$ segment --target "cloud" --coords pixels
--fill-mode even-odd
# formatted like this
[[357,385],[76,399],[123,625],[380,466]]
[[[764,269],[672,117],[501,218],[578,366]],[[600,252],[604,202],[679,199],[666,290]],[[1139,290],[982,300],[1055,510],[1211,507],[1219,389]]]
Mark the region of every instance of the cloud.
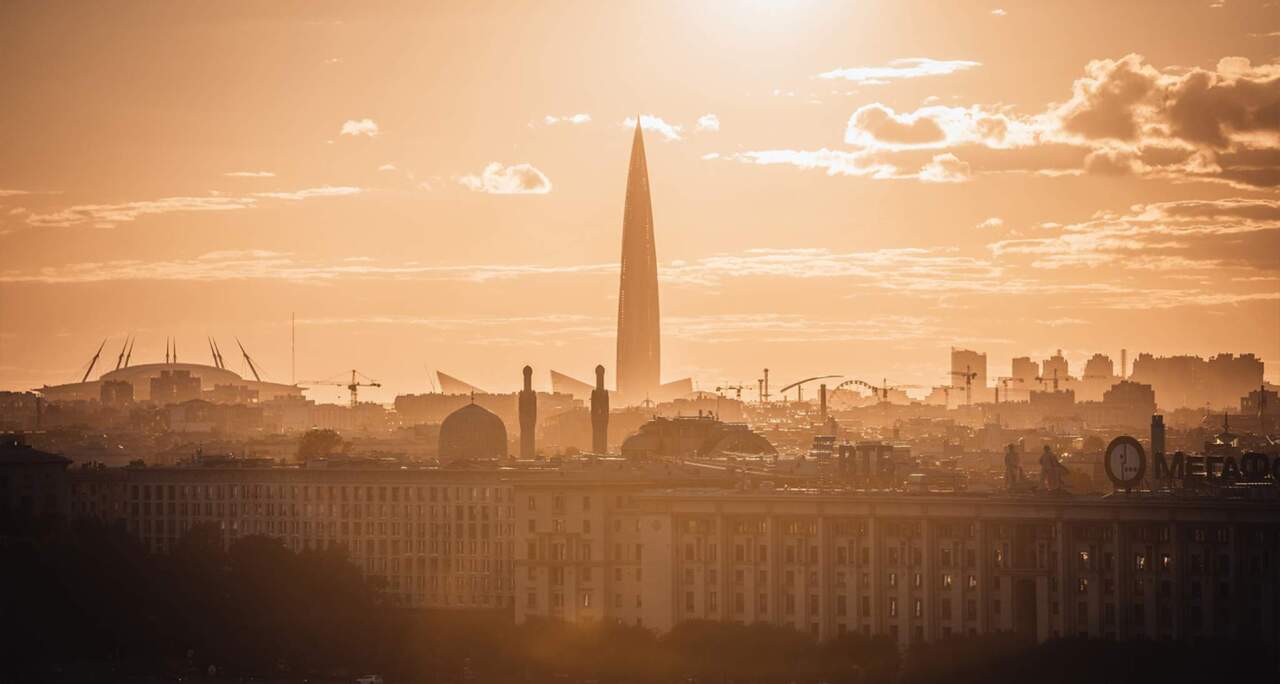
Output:
[[1280,200],[1241,198],[1216,200],[1185,200],[1136,205],[1123,212],[1099,212],[1088,221],[1047,228],[1052,233],[1043,237],[1010,239],[991,243],[988,248],[998,257],[1019,256],[1032,258],[1031,267],[1043,269],[1108,266],[1132,270],[1165,271],[1249,269],[1280,270]]
[[980,229],[1002,229],[1005,223],[1000,217],[989,217],[975,226]]
[[350,186],[322,186],[319,187],[287,192],[269,192],[253,193],[254,197],[270,198],[294,201],[322,197],[335,197],[359,194],[363,192],[362,188]]
[[819,74],[817,78],[828,79],[841,79],[853,81],[867,85],[883,84],[893,80],[917,78],[931,76],[947,75],[981,66],[981,62],[962,60],[937,60],[926,58],[893,59],[887,66],[881,66],[841,68]]
[[527,163],[516,164],[505,166],[498,162],[492,162],[478,175],[467,175],[458,179],[459,183],[472,190],[494,194],[545,194],[551,191],[552,185],[548,178],[538,169]]
[[339,135],[361,136],[374,137],[379,134],[379,125],[371,119],[367,118],[357,120],[348,120],[343,123]]
[[[1007,106],[973,105],[965,107],[933,104],[900,112],[880,102],[859,107],[848,120],[844,134],[845,150],[772,150],[739,152],[722,158],[761,164],[787,163],[802,168],[824,167],[829,173],[878,179],[915,177],[924,180],[958,177],[958,165],[941,168],[929,158],[948,151],[971,165],[966,175],[1015,172],[1055,176],[1085,175],[1128,176],[1178,181],[1207,181],[1245,189],[1280,187],[1280,63],[1255,65],[1243,57],[1225,57],[1211,70],[1200,68],[1156,68],[1139,55],[1132,54],[1119,58],[1090,61],[1071,87],[1069,98],[1027,115]],[[913,152],[935,150],[925,159]],[[874,72],[857,72],[852,75],[870,77]]]
[[877,103],[861,107],[850,117],[845,134],[845,143],[862,147],[899,150],[906,149],[938,149],[968,144],[1004,149],[1036,144],[1044,126],[1042,122],[1034,118],[1018,116],[980,106],[960,107],[937,105],[923,107],[911,112],[899,113],[884,105]]
[[13,189],[6,189],[0,188],[0,197],[20,196],[24,195],[33,194],[29,191]]
[[378,167],[377,171],[384,172],[393,172],[397,170],[397,167],[393,164],[387,163]]
[[882,142],[910,145],[916,145],[945,142],[946,136],[936,119],[917,113],[899,115],[889,108],[878,103],[865,106],[857,110],[850,119],[846,138],[846,142],[857,142],[864,139],[869,143]]
[[718,132],[720,129],[720,122],[717,116],[711,112],[698,118],[696,127],[698,131]]
[[512,264],[426,265],[415,263],[391,263],[344,259],[334,262],[301,260],[291,254],[265,250],[224,250],[202,254],[194,258],[150,261],[124,260],[73,263],[25,271],[13,270],[0,272],[0,282],[18,283],[68,284],[120,281],[186,281],[203,282],[245,280],[278,280],[307,283],[324,283],[342,280],[399,280],[485,282],[538,276],[603,274],[617,276],[617,264],[554,265]]
[[228,177],[251,178],[270,178],[275,177],[276,173],[265,171],[235,171],[222,174]]
[[545,125],[550,126],[562,123],[573,125],[579,125],[589,123],[592,119],[590,115],[586,113],[575,114],[560,116],[548,115],[544,117],[543,122]]
[[[682,134],[683,127],[675,124],[669,124],[660,117],[646,114],[640,116],[640,125],[643,130],[657,132],[667,141],[675,141],[682,140]],[[637,120],[633,117],[629,117],[622,122],[622,125],[627,128],[634,128]]]
[[240,210],[257,206],[259,198],[293,200],[359,194],[363,189],[346,186],[336,187],[324,186],[295,191],[254,193],[247,196],[231,196],[215,195],[199,197],[175,197],[111,204],[92,204],[76,205],[46,213],[29,213],[26,218],[27,225],[39,227],[65,227],[88,224],[98,227],[111,227],[147,216],[175,213]]
[[1001,17],[1008,15],[1005,9],[999,8],[995,8],[990,11],[990,14],[994,16]]
[[919,180],[926,182],[951,183],[968,181],[970,177],[970,165],[951,153],[944,153],[933,157],[930,163],[923,167],[918,174]]

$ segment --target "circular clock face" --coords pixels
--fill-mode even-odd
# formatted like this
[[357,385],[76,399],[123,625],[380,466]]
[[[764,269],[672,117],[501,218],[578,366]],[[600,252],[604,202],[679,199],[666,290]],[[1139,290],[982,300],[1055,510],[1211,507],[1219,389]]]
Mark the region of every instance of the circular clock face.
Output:
[[1130,487],[1137,483],[1142,477],[1145,470],[1146,462],[1145,453],[1140,443],[1132,437],[1122,436],[1113,440],[1106,450],[1104,464],[1107,475],[1117,486]]

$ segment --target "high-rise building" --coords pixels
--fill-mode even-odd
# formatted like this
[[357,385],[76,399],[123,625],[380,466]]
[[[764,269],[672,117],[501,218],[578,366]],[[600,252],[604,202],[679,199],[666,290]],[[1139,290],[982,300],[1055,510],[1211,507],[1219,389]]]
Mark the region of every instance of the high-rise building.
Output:
[[[1053,357],[1046,358],[1042,364],[1042,376],[1046,382],[1060,384],[1065,382],[1070,378],[1069,371],[1069,364],[1063,355],[1060,348]],[[1058,389],[1055,385],[1054,390]]]
[[951,348],[951,384],[954,389],[970,389],[973,400],[985,400],[986,395],[982,392],[988,387],[987,354],[965,349]]
[[656,397],[660,386],[660,326],[656,251],[647,168],[641,126],[637,119],[632,147],[624,210],[617,336],[617,390],[624,404],[632,404]]

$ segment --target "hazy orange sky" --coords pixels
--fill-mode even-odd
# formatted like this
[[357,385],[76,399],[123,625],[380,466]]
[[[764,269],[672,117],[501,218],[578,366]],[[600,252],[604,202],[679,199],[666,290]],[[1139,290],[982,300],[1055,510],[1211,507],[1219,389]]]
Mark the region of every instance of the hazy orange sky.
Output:
[[[664,377],[753,384],[764,365],[781,381],[825,372],[923,385],[947,382],[947,349],[954,344],[989,352],[992,376],[1007,374],[1010,356],[1066,353],[1076,370],[1089,354],[1255,352],[1280,380],[1280,13],[1277,2],[759,2],[173,3],[6,2],[0,10],[0,388],[22,389],[77,380],[103,337],[110,367],[126,333],[138,335],[134,362],[161,360],[166,336],[176,337],[181,360],[208,361],[206,335],[217,336],[229,362],[238,335],[272,381],[290,381],[289,317],[297,314],[297,379],[325,378],[354,367],[385,384],[369,400],[429,389],[427,369],[440,369],[494,390],[516,388],[521,364],[532,363],[541,388],[551,367],[588,379],[596,362],[612,370],[622,209],[632,117],[644,115],[662,285]],[[337,401],[345,390],[311,395]]]

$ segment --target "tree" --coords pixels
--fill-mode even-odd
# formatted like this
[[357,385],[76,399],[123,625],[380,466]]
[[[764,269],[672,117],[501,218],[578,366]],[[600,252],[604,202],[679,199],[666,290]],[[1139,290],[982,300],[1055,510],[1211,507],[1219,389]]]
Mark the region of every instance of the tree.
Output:
[[314,428],[304,433],[299,440],[297,455],[298,460],[305,461],[314,458],[325,458],[344,449],[344,443],[341,437],[336,431],[329,429],[318,429]]

